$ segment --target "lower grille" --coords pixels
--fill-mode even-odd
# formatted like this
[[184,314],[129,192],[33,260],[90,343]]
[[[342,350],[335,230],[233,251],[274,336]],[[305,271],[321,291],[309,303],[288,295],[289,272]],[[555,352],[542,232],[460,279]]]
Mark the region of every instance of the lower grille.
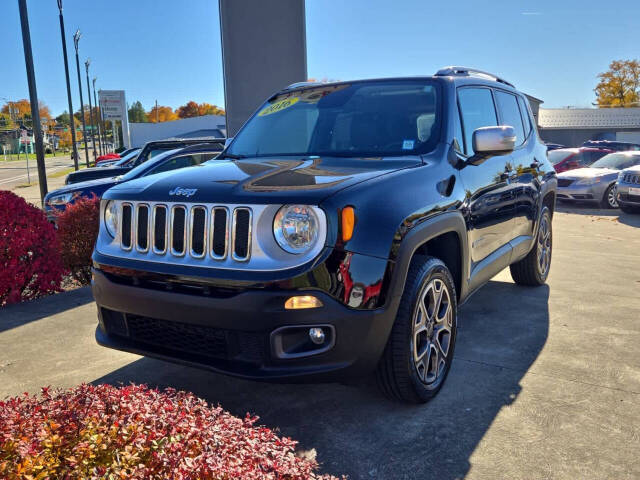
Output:
[[264,335],[260,333],[237,331],[170,321],[129,314],[125,314],[102,308],[102,317],[106,330],[110,334],[128,338],[151,347],[156,347],[215,360],[231,360],[242,361],[254,364],[261,364],[265,362],[267,355]]
[[564,179],[560,178],[559,180],[558,178],[558,186],[561,187],[567,187],[573,183],[575,181],[572,179]]

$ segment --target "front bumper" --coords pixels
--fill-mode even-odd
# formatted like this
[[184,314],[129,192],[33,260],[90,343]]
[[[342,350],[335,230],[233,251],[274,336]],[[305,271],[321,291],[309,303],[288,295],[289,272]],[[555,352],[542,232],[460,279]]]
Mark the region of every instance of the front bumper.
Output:
[[617,187],[617,198],[619,203],[635,207],[640,207],[640,195],[630,193],[630,188],[640,189],[640,184],[631,184],[620,182],[618,182]]
[[[353,310],[322,291],[276,290],[249,288],[208,290],[206,295],[153,289],[124,283],[117,276],[94,268],[93,292],[98,308],[99,324],[96,330],[96,339],[99,344],[107,347],[203,368],[244,378],[268,380],[333,381],[359,377],[374,369],[382,353],[397,310],[397,302],[389,302],[389,307],[372,310]],[[280,358],[272,332],[282,327],[325,325],[332,329],[332,345],[326,351],[309,356],[293,358]],[[312,293],[322,301],[324,307],[302,310],[284,310],[284,302],[289,296]]]
[[608,182],[602,182],[591,185],[575,185],[575,182],[567,187],[558,187],[557,194],[557,199],[565,201],[595,201],[599,202],[603,199],[604,192],[608,186]]

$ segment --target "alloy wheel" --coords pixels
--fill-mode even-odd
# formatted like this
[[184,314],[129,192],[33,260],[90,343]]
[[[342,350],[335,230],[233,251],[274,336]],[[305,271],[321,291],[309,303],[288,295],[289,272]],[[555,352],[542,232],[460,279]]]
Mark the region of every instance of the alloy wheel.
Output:
[[419,296],[419,302],[414,314],[412,342],[413,363],[419,378],[424,384],[433,385],[441,378],[446,371],[452,337],[453,321],[453,310],[450,293],[445,283],[441,279],[435,278],[424,286]]
[[539,228],[537,246],[537,259],[539,271],[542,277],[545,277],[550,267],[551,255],[551,234],[550,221],[548,215],[543,215]]
[[613,208],[618,208],[619,206],[618,202],[617,201],[617,187],[615,184],[610,188],[608,189],[607,194],[607,201],[610,207]]

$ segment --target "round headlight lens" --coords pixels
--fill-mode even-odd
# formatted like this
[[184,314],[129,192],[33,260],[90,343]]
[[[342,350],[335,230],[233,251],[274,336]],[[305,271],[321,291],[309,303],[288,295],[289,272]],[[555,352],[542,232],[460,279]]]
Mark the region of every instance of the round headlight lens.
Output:
[[312,207],[304,205],[284,205],[275,215],[273,227],[275,239],[281,248],[290,253],[297,254],[305,253],[313,247],[318,239],[318,218]]
[[108,233],[114,238],[116,237],[118,228],[118,211],[116,203],[113,201],[109,201],[105,208],[104,219],[106,228]]

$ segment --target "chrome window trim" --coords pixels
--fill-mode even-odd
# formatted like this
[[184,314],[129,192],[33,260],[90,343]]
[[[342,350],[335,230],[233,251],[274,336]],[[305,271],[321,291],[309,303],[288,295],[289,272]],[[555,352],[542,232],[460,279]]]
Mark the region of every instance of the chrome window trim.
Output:
[[[252,225],[253,217],[251,208],[247,207],[236,207],[233,212],[232,231],[231,248],[232,256],[233,260],[240,262],[245,262],[249,260],[251,256],[251,247],[252,229]],[[247,211],[249,214],[248,228],[247,251],[247,256],[243,257],[236,256],[235,247],[236,231],[237,215],[238,211]]]
[[[168,242],[168,229],[170,214],[169,208],[163,204],[157,204],[153,206],[152,213],[151,231],[152,231],[152,252],[158,255],[162,255],[166,254],[167,250]],[[164,249],[160,250],[156,248],[155,234],[155,230],[157,210],[161,208],[165,210],[164,240]]]
[[[207,254],[208,243],[209,219],[208,208],[203,205],[198,204],[190,207],[189,212],[189,232],[188,236],[189,242],[188,248],[190,256],[194,258],[199,259],[204,258]],[[202,254],[196,254],[193,250],[193,232],[194,212],[197,210],[203,210],[205,216],[204,220],[203,239],[203,250]]]
[[[188,224],[189,218],[188,211],[185,205],[181,204],[171,206],[170,225],[169,231],[170,243],[169,248],[172,255],[176,257],[185,257],[188,246]],[[183,209],[185,217],[184,218],[183,241],[183,251],[179,252],[175,250],[173,245],[174,235],[174,224],[175,214],[174,212],[179,209]]]
[[[149,236],[151,221],[151,209],[148,203],[137,203],[135,206],[135,243],[135,247],[138,252],[145,253],[149,251],[150,245],[150,240]],[[139,217],[139,213],[141,208],[147,208],[147,227],[146,232],[147,240],[146,244],[147,244],[146,250],[139,247],[138,224]]]
[[[229,233],[230,217],[230,213],[228,208],[224,206],[215,206],[211,208],[210,225],[210,243],[208,247],[211,258],[215,260],[222,260],[226,259],[228,253],[229,247]],[[226,216],[225,219],[224,246],[224,253],[220,256],[215,254],[213,250],[214,234],[213,230],[215,225],[215,216],[217,210],[225,211]]]
[[[132,203],[128,202],[122,202],[120,209],[121,216],[120,214],[120,245],[122,249],[127,252],[132,250],[135,241],[133,233],[134,231],[134,223],[135,211]],[[127,205],[131,209],[130,230],[130,243],[129,247],[125,247],[122,242],[122,233],[124,233],[123,225],[124,215],[124,209]]]

